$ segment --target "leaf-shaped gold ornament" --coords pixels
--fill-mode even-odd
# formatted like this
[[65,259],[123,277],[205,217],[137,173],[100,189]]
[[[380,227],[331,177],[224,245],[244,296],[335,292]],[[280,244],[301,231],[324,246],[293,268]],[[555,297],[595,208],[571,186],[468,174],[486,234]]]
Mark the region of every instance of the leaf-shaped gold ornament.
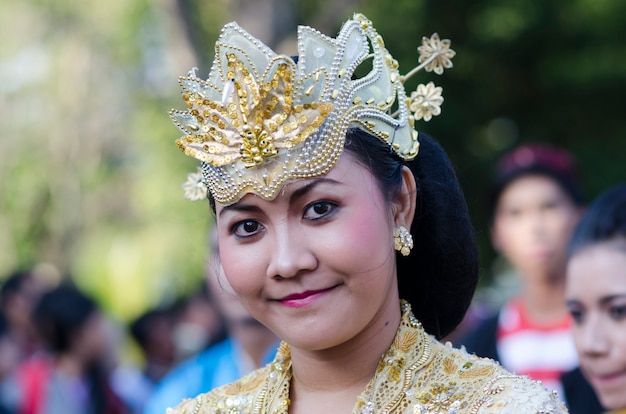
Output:
[[274,157],[284,148],[290,148],[300,143],[317,130],[332,110],[333,104],[314,102],[294,105],[295,87],[294,89],[295,67],[285,62],[278,62],[276,68],[265,82],[258,82],[245,64],[233,53],[229,53],[225,85],[232,84],[232,92],[222,95],[226,100],[221,103],[209,100],[202,96],[200,92],[184,91],[183,98],[193,118],[187,125],[180,125],[189,134],[177,140],[177,144],[186,154],[218,167],[239,161],[249,168],[262,164],[268,159]]

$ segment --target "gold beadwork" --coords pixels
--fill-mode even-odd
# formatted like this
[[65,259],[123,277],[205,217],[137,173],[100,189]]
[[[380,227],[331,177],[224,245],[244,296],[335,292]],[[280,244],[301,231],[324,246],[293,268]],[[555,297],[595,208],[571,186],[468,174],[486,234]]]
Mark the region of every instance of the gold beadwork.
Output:
[[[447,345],[443,345],[427,334],[412,313],[410,305],[402,300],[402,317],[394,340],[389,348],[381,357],[375,372],[365,388],[358,396],[351,414],[406,414],[468,413],[529,412],[563,414],[567,411],[560,406],[555,396],[547,391],[536,382],[524,377],[512,375],[491,360],[477,357]],[[221,414],[287,414],[291,403],[290,394],[293,373],[290,346],[282,342],[272,363],[233,383],[214,390],[195,400],[187,400],[170,413],[179,414],[194,412]],[[476,369],[483,374],[466,378],[459,376],[467,368]]]
[[[419,146],[408,105],[415,102],[407,99],[403,83],[415,70],[403,77],[399,75],[397,62],[385,48],[383,40],[366,17],[361,14],[356,14],[345,23],[336,39],[331,39],[309,27],[300,27],[298,33],[298,62],[285,55],[278,55],[233,22],[225,26],[215,46],[215,58],[207,81],[197,78],[194,70],[180,80],[186,111],[171,110],[170,116],[176,125],[185,135],[176,141],[177,145],[186,154],[203,162],[203,181],[217,202],[227,205],[234,203],[247,193],[254,193],[267,200],[275,198],[286,181],[319,176],[327,173],[335,164],[343,150],[347,128],[360,127],[387,144],[401,157],[408,160],[416,157]],[[451,67],[449,41],[437,38],[430,39],[428,57],[419,60],[424,68],[435,61]],[[372,71],[360,78],[354,73],[365,60],[371,60]],[[440,100],[430,99],[428,109],[434,114],[441,111],[434,107]],[[420,100],[419,111],[423,114],[425,106]],[[390,113],[394,102],[397,112]],[[439,58],[439,53],[445,53],[445,60]]]

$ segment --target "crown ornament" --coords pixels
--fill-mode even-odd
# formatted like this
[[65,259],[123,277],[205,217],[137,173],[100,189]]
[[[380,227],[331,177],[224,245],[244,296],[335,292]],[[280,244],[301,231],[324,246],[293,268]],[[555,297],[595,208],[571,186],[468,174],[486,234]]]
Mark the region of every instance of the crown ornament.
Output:
[[[320,176],[328,172],[342,153],[348,128],[357,126],[383,141],[403,159],[410,160],[417,155],[419,147],[418,134],[414,127],[414,120],[427,120],[440,113],[441,89],[432,83],[420,86],[407,98],[403,84],[407,79],[422,69],[440,74],[452,65],[450,59],[455,55],[448,40],[440,40],[437,34],[423,39],[418,51],[420,64],[404,76],[400,76],[397,62],[386,49],[383,40],[366,17],[356,13],[352,19],[347,21],[336,38],[331,38],[310,27],[300,26],[298,30],[298,60],[276,53],[233,22],[224,26],[215,47],[215,58],[207,80],[199,79],[194,69],[179,80],[186,110],[171,110],[170,117],[184,135],[175,142],[184,153],[201,161],[201,166],[196,173],[190,174],[184,186],[186,198],[195,200],[205,198],[209,190],[217,202],[228,205],[234,203],[247,193],[253,193],[267,200],[275,198],[284,184],[290,180]],[[360,77],[355,75],[356,69],[366,65],[367,73]]]

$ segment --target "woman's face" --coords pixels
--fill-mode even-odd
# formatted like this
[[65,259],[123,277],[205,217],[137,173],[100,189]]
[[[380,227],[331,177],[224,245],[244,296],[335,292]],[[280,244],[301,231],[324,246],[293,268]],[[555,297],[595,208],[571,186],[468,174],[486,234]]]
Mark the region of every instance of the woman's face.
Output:
[[496,249],[505,256],[524,277],[563,277],[565,265],[565,248],[580,215],[578,209],[565,192],[553,179],[540,175],[528,175],[516,179],[509,184],[501,194],[495,213],[492,237]]
[[226,207],[218,204],[216,210],[221,262],[226,276],[242,303],[252,315],[293,346],[309,350],[327,349],[375,332],[389,320],[390,312],[399,314],[395,259],[392,230],[398,215],[393,203],[386,202],[373,176],[348,153],[344,153],[333,169],[325,176],[295,181],[286,185],[275,200],[267,201],[249,193],[233,205]]
[[614,242],[603,242],[583,249],[574,255],[568,263],[566,291],[567,305],[574,321],[572,330],[580,361],[581,369],[594,388],[603,405],[608,409],[626,408],[626,244],[622,240],[621,245]]

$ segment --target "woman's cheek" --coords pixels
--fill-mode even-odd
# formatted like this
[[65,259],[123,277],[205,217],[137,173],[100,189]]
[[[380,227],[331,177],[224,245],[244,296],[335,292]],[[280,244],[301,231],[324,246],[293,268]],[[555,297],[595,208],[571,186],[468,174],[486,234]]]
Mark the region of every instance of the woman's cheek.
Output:
[[386,243],[390,243],[392,231],[389,225],[383,220],[372,217],[372,212],[368,209],[364,209],[353,216],[345,224],[339,232],[340,237],[334,239],[341,243],[352,247],[346,252],[356,260],[363,258],[374,259],[372,252],[375,256],[379,253],[385,252]]
[[255,269],[255,266],[250,266],[247,261],[248,255],[244,254],[238,246],[232,245],[227,241],[225,242],[220,242],[220,259],[224,273],[227,279],[237,296],[241,296],[243,292],[241,290],[246,284],[244,279],[253,276],[248,272],[244,271],[246,268],[251,270]]

